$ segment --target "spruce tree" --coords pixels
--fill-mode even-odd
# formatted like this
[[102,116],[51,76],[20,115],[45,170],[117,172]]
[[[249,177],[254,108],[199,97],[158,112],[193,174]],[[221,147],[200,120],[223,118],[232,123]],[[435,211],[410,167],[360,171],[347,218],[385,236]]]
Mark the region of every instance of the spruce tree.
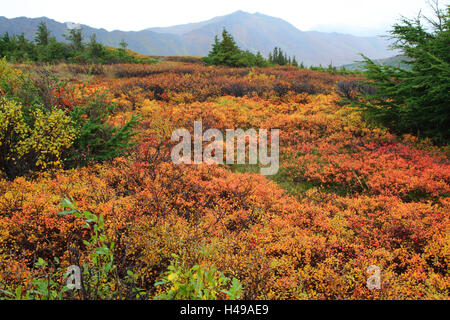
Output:
[[402,18],[399,23],[395,24],[390,32],[392,38],[395,42],[393,47],[401,51],[407,58],[403,63],[409,65],[410,69],[404,69],[394,66],[386,66],[378,65],[368,58],[364,57],[367,76],[369,80],[368,84],[375,87],[377,93],[366,95],[362,106],[369,118],[388,127],[394,132],[403,133],[411,133],[432,138],[437,143],[447,144],[450,140],[450,114],[449,110],[450,94],[450,8],[448,5],[445,11],[440,9],[435,1],[432,6],[435,14],[435,19],[430,19],[420,15],[414,19]]
[[50,32],[45,22],[43,21],[41,21],[38,26],[38,29],[35,36],[35,42],[37,45],[46,46],[49,44]]
[[69,29],[69,31],[68,35],[64,35],[64,36],[70,43],[70,44],[74,50],[78,51],[82,51],[84,48],[82,41],[83,41],[82,30],[80,29]]
[[256,66],[260,67],[264,67],[267,66],[267,62],[262,55],[260,51],[258,51],[256,57]]
[[223,59],[223,63],[228,66],[238,66],[238,62],[241,51],[237,45],[234,39],[231,34],[228,33],[226,29],[224,29],[222,33],[221,52],[222,50]]
[[89,54],[91,58],[95,62],[99,63],[104,53],[103,50],[104,48],[102,44],[97,41],[97,38],[95,33],[91,36],[90,41],[88,44]]
[[125,50],[126,50],[127,46],[128,48],[128,44],[123,38],[119,44],[120,48],[120,49]]

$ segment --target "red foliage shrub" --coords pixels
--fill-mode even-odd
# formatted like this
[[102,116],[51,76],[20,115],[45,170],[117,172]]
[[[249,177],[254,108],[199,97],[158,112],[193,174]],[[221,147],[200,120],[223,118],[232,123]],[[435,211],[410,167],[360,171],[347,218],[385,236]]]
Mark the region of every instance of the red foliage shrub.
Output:
[[[435,147],[421,144],[412,137],[397,137],[384,130],[368,128],[357,112],[349,107],[339,105],[337,93],[330,93],[342,77],[291,68],[245,69],[211,68],[195,65],[115,66],[117,76],[135,78],[113,79],[98,78],[91,88],[108,87],[121,109],[110,122],[120,122],[136,112],[143,118],[136,147],[130,155],[104,164],[39,176],[33,180],[19,178],[12,182],[0,181],[0,275],[4,284],[29,286],[26,275],[19,278],[9,266],[20,266],[24,275],[34,274],[33,264],[39,257],[49,260],[58,257],[64,267],[85,256],[84,242],[92,231],[70,216],[58,216],[61,197],[72,197],[80,208],[105,217],[107,232],[116,243],[115,260],[119,273],[124,274],[131,269],[139,275],[139,285],[152,296],[155,284],[175,253],[188,265],[214,265],[225,274],[238,278],[243,285],[243,299],[447,299],[449,287],[448,266],[449,189],[450,167],[447,155]],[[281,172],[273,178],[279,185],[258,174],[232,172],[227,166],[176,166],[170,162],[170,135],[174,128],[192,128],[194,120],[202,120],[205,128],[280,128]],[[382,289],[370,291],[366,286],[369,265],[378,265],[382,271]],[[73,96],[62,94],[68,108],[88,95],[82,90]],[[289,188],[289,195],[280,185]]]

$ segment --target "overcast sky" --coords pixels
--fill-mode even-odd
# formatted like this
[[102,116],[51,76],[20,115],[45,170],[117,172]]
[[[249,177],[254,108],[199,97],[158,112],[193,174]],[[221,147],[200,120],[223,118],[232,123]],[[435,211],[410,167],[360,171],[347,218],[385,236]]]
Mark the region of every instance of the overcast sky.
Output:
[[[289,22],[301,30],[319,29],[323,31],[337,31],[341,32],[347,30],[354,33],[369,33],[373,31],[387,30],[400,15],[411,17],[416,16],[419,10],[427,7],[426,0],[293,0],[289,1],[281,0],[223,0],[219,1],[207,0],[119,0],[76,0],[72,1],[62,0],[0,0],[0,16],[5,16],[9,18],[21,16],[34,17],[45,16],[61,22],[75,22],[98,28],[104,28],[111,31],[117,29],[126,31],[139,30],[151,27],[159,27],[207,20],[213,17],[228,14],[238,10],[242,10],[252,13],[257,12],[281,18]],[[450,0],[440,0],[442,5],[449,4]]]

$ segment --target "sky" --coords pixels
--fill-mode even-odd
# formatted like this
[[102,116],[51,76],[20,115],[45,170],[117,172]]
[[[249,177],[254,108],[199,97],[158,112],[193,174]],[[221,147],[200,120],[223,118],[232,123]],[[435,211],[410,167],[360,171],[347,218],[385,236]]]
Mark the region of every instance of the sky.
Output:
[[[0,0],[0,15],[9,18],[22,16],[31,17],[40,17],[45,16],[60,22],[74,22],[108,30],[136,31],[152,27],[163,27],[206,20],[240,10],[252,13],[257,12],[284,19],[303,31],[310,30],[345,32],[360,35],[366,35],[377,34],[389,28],[400,16],[414,17],[423,9],[427,8],[426,0],[275,0],[224,0],[220,1],[206,0],[119,0],[75,0],[71,1],[63,0]],[[450,4],[450,0],[439,0],[442,5]]]

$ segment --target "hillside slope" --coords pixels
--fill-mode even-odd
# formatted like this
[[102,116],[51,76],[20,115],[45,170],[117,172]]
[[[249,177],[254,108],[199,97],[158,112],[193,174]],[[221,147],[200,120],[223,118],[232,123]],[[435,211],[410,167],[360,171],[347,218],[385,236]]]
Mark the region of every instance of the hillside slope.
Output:
[[[388,66],[393,66],[408,69],[411,67],[409,65],[403,62],[403,61],[407,60],[407,57],[403,55],[397,55],[395,56],[383,59],[377,59],[373,61],[377,64]],[[343,65],[346,69],[351,70],[363,70],[364,63],[362,62],[355,62],[355,63]]]
[[[299,30],[289,23],[281,19],[257,13],[253,14],[240,11],[227,15],[202,22],[163,28],[153,28],[134,32],[114,31],[110,32],[104,29],[97,29],[82,25],[85,38],[89,38],[93,33],[97,33],[97,38],[106,45],[113,46],[118,46],[122,38],[129,44],[129,48],[143,54],[154,55],[180,55],[203,56],[207,54],[215,36],[225,28],[232,33],[240,47],[254,52],[260,51],[265,55],[272,51],[274,47],[280,47],[289,55],[295,55],[299,61],[303,61],[306,65],[327,65],[331,63],[335,65],[347,64],[359,59],[359,52],[375,59],[384,58],[394,55],[389,49],[387,40],[380,37],[363,37],[334,33],[325,33],[312,31],[304,32]],[[24,33],[28,39],[33,39],[35,31],[40,21],[45,21],[52,32],[58,40],[64,40],[63,35],[66,31],[66,25],[44,17],[40,18],[28,18],[22,17],[11,19],[0,17],[0,33],[20,34]]]

